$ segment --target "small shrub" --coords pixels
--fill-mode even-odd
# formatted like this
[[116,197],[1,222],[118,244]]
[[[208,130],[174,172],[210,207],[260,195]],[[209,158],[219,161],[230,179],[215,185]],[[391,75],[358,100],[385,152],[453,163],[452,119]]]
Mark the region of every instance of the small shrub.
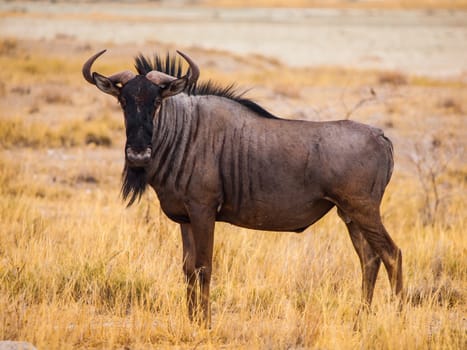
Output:
[[112,140],[110,136],[109,135],[94,133],[96,132],[90,132],[86,134],[85,138],[85,142],[87,145],[92,144],[96,145],[97,146],[106,146],[108,147],[112,145]]
[[48,104],[60,104],[71,105],[72,103],[71,97],[62,92],[63,91],[59,88],[45,88],[41,95],[41,100]]
[[423,224],[434,227],[437,223],[446,224],[447,203],[453,199],[454,192],[451,187],[445,184],[449,182],[447,176],[450,170],[450,166],[454,159],[463,153],[463,146],[454,144],[440,135],[432,135],[425,138],[424,142],[418,142],[414,144],[414,150],[411,155],[411,160],[414,166],[415,173],[418,178],[421,190],[421,201],[420,212]]
[[407,77],[403,74],[399,72],[384,72],[379,75],[378,80],[379,84],[400,85],[405,85],[409,82],[408,81]]
[[81,173],[74,177],[74,181],[77,183],[96,184],[100,183],[99,182],[98,177],[97,179],[94,175],[86,173]]
[[0,55],[6,55],[14,53],[17,48],[18,44],[16,39],[8,38],[9,39],[4,39],[0,41]]
[[9,91],[12,93],[20,95],[29,95],[31,92],[31,90],[29,86],[15,86]]
[[460,103],[454,99],[449,97],[450,98],[446,98],[439,101],[438,104],[439,107],[451,112],[455,114],[463,114],[463,109]]
[[463,303],[463,293],[448,282],[445,282],[438,285],[429,286],[427,285],[416,288],[409,289],[407,297],[409,302],[413,305],[417,306],[427,304],[431,304],[444,306],[450,308],[454,307],[459,304]]

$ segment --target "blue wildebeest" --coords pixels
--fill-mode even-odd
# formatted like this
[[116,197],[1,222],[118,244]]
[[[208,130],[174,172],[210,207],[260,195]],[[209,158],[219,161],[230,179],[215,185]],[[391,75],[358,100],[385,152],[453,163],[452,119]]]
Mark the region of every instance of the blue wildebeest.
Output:
[[[381,130],[349,120],[322,122],[287,120],[276,117],[249,99],[244,98],[231,87],[223,88],[209,82],[197,84],[200,69],[189,57],[179,52],[189,65],[187,73],[182,77],[182,63],[169,55],[165,60],[156,55],[153,61],[141,55],[136,58],[137,75],[127,70],[107,77],[95,72],[91,73],[91,65],[105,50],[91,56],[83,66],[83,74],[86,80],[104,92],[117,98],[124,113],[126,131],[125,164],[123,174],[122,195],[131,204],[140,197],[149,184],[156,192],[163,211],[171,219],[180,224],[183,243],[183,268],[187,283],[187,301],[190,318],[195,317],[199,306],[201,319],[210,322],[209,290],[210,286],[215,221],[223,221],[251,229],[301,232],[324,216],[334,205],[347,227],[362,267],[362,305],[370,305],[379,268],[382,260],[387,271],[392,290],[396,295],[402,291],[402,254],[383,226],[380,214],[380,204],[393,170],[393,146]],[[200,298],[197,291],[197,283],[200,289]]]

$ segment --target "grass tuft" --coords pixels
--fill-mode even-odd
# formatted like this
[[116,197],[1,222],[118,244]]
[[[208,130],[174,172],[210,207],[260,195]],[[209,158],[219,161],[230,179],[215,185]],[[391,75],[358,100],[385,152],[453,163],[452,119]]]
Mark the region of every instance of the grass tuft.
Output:
[[103,116],[87,121],[79,121],[77,120],[65,121],[55,127],[49,126],[43,123],[33,121],[29,122],[19,117],[0,119],[0,145],[5,148],[24,147],[42,148],[43,147],[71,147],[87,145],[92,145],[108,147],[113,146],[113,140],[121,136],[123,126],[109,116],[104,114]]

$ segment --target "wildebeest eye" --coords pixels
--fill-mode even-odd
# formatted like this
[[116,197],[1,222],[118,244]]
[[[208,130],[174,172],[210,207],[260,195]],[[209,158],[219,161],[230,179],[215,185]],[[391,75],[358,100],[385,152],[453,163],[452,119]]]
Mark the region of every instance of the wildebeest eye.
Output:
[[162,100],[160,97],[156,97],[154,101],[154,106],[157,106],[161,104]]

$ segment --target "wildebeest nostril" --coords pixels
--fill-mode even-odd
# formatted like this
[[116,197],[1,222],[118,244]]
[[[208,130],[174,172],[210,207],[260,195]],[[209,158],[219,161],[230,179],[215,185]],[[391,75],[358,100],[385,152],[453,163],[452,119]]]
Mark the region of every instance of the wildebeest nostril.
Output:
[[142,166],[149,161],[151,157],[152,149],[149,147],[142,151],[136,151],[132,148],[127,146],[126,153],[127,158],[133,165],[138,166]]

